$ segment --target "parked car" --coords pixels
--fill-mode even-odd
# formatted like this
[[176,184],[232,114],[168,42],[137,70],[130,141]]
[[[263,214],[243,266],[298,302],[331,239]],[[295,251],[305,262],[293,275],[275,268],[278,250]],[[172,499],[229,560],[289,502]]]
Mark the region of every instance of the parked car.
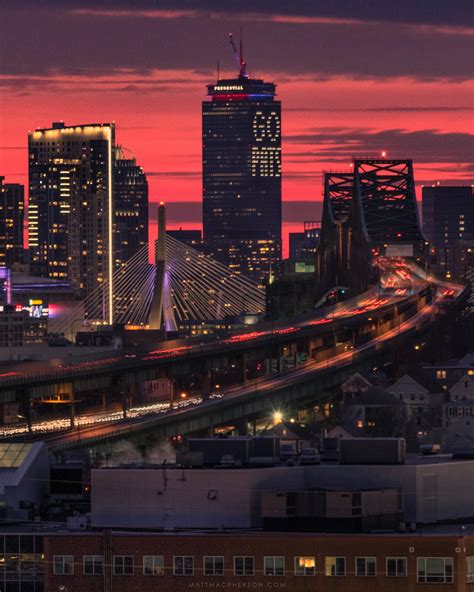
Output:
[[302,450],[299,459],[301,465],[320,464],[321,458],[319,454],[317,449],[313,448],[307,448]]
[[280,444],[280,458],[282,461],[285,460],[294,459],[297,455],[295,448],[290,444]]

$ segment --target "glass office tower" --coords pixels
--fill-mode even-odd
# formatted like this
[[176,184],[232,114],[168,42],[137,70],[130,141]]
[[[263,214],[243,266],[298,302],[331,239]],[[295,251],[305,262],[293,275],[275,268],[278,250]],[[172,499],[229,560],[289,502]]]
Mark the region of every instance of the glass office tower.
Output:
[[281,103],[275,100],[275,85],[261,80],[248,78],[244,71],[235,79],[222,79],[207,87],[210,100],[203,101],[202,108],[203,158],[203,226],[205,246],[210,255],[239,273],[245,274],[260,282],[264,282],[268,277],[273,264],[281,259]]
[[24,218],[24,186],[20,184],[4,183],[4,177],[0,175],[0,267],[6,267],[10,268],[15,265],[23,263],[24,234],[23,230]]
[[68,280],[77,297],[84,298],[106,282],[108,298],[104,305],[104,318],[111,322],[113,317],[112,302],[113,244],[113,169],[115,134],[115,124],[92,124],[67,126],[62,122],[54,122],[52,127],[29,132],[28,139],[29,165],[29,190],[28,223],[31,272],[36,275]]
[[460,276],[464,267],[463,246],[469,249],[474,238],[474,192],[472,186],[450,186],[434,185],[422,187],[422,203],[423,229],[427,238],[432,244],[435,250],[436,267],[438,271],[443,272],[449,276]]
[[148,182],[142,167],[137,165],[135,158],[126,158],[124,149],[118,147],[116,151],[116,159],[114,165],[114,181],[113,192],[114,214],[114,267],[122,267],[135,253],[148,244]]

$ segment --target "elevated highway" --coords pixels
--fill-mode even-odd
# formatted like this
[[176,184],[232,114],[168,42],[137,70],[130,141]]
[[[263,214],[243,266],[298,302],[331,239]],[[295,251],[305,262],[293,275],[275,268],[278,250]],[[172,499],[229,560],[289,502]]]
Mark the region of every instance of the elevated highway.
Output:
[[[54,434],[54,422],[42,432],[53,450],[87,445],[107,449],[112,443],[125,438],[139,442],[207,429],[230,422],[240,421],[267,413],[274,409],[321,401],[325,391],[338,384],[355,371],[369,367],[375,356],[390,356],[390,351],[428,329],[442,310],[459,305],[467,294],[462,285],[428,283],[413,273],[410,289],[372,290],[356,298],[299,319],[293,323],[266,324],[248,332],[204,343],[193,340],[162,344],[160,348],[150,351],[61,368],[55,370],[0,377],[0,388],[4,392],[27,397],[31,400],[39,393],[50,392],[68,382],[76,392],[97,387],[131,389],[141,380],[159,377],[187,375],[198,370],[204,378],[200,394],[183,403],[178,401],[172,406],[164,403],[125,418],[120,414],[98,414],[82,424],[71,422],[72,429],[65,429],[64,422]],[[241,375],[238,383],[213,394],[213,369],[228,366],[235,362]],[[246,379],[246,363],[255,358],[271,361],[263,375],[251,380]],[[283,351],[295,357],[294,367],[286,371],[278,365]],[[39,437],[33,421],[28,428],[31,437]]]
[[400,310],[416,306],[421,294],[433,288],[419,286],[412,293],[398,294],[394,293],[388,294],[376,289],[345,302],[328,307],[292,322],[264,323],[248,330],[223,339],[215,338],[205,342],[201,337],[162,342],[153,349],[131,353],[117,352],[115,356],[42,370],[20,370],[0,374],[0,394],[13,394],[28,389],[34,397],[52,395],[59,384],[72,383],[76,392],[85,391],[102,386],[113,386],[118,375],[125,384],[135,379],[142,380],[157,378],[163,371],[179,373],[184,366],[187,371],[191,363],[201,366],[208,360],[227,362],[229,358],[243,356],[259,350],[275,350],[275,357],[279,355],[278,350],[287,345],[304,345],[308,354],[316,351],[321,340],[344,329],[353,330],[356,338],[363,333],[369,333],[372,327],[385,318],[393,317]]
[[321,401],[325,391],[339,384],[353,373],[364,368],[373,361],[374,355],[381,356],[406,343],[408,338],[419,336],[431,326],[437,313],[437,307],[442,300],[441,296],[431,302],[427,300],[419,309],[401,319],[395,319],[381,327],[364,342],[354,345],[340,343],[322,352],[316,357],[290,371],[255,379],[229,388],[209,400],[197,399],[193,404],[177,409],[165,409],[161,412],[141,418],[121,421],[53,435],[45,439],[51,449],[56,450],[80,446],[93,447],[97,450],[107,451],[114,442],[125,439],[144,444],[174,435],[206,430],[212,427],[240,421],[246,425],[246,419],[267,414],[269,419],[275,410],[287,409],[308,401]]

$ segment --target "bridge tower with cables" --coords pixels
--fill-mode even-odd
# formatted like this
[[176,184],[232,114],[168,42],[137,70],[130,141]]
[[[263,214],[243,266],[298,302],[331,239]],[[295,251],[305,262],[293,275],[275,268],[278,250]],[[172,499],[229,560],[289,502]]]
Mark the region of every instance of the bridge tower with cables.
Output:
[[[163,322],[167,330],[176,330],[176,322],[173,314],[169,314],[169,292],[169,283],[167,279],[166,231],[166,212],[164,203],[160,202],[158,209],[158,236],[155,242],[155,274],[153,286],[153,292],[148,319],[149,329],[156,330],[162,329]],[[164,307],[165,307],[168,314],[164,314]]]

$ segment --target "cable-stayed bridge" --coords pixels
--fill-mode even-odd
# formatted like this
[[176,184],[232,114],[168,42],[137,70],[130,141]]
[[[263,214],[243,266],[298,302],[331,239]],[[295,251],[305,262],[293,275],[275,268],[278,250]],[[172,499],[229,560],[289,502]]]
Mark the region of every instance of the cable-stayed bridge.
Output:
[[[244,276],[236,274],[227,267],[166,234],[165,240],[166,258],[155,265],[149,262],[148,246],[144,247],[113,274],[113,299],[114,323],[147,328],[154,314],[159,319],[154,328],[159,328],[161,318],[167,330],[171,331],[190,321],[207,321],[239,315],[243,312],[261,314],[265,313],[265,293],[255,282]],[[82,325],[93,327],[105,323],[109,295],[108,281],[83,300],[79,303],[63,318],[51,321],[50,332],[63,334],[70,339]],[[160,264],[165,266],[161,283],[156,276],[160,273]]]

